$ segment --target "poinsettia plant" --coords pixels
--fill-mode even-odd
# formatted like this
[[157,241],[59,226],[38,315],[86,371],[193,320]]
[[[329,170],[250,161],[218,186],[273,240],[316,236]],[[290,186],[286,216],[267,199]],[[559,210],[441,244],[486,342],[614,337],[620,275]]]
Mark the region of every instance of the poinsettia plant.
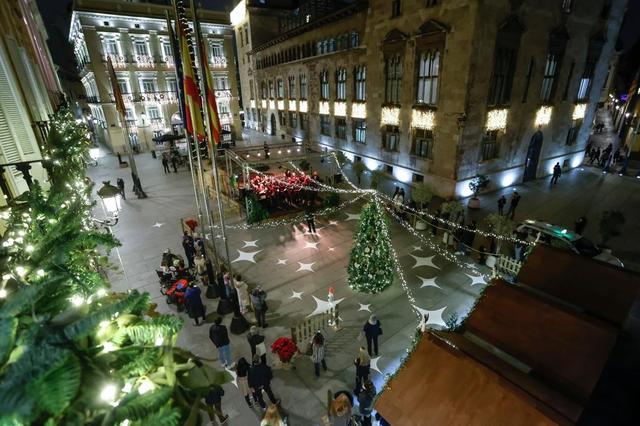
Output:
[[296,353],[297,353],[298,349],[295,343],[292,339],[285,337],[280,337],[272,344],[271,348],[273,353],[277,354],[280,360],[284,363],[289,362]]

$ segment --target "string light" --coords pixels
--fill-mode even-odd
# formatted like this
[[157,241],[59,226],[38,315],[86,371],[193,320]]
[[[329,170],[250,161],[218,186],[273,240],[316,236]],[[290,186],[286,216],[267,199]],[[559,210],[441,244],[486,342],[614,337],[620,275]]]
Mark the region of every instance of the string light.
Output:
[[103,387],[100,393],[100,398],[104,401],[111,405],[115,406],[117,405],[116,401],[118,390],[115,384],[107,384],[103,386]]
[[72,304],[74,306],[81,306],[85,301],[83,297],[79,295],[73,295],[69,300]]
[[7,297],[8,293],[6,289],[5,288],[1,288],[0,291],[0,299],[5,299]]
[[150,379],[144,378],[138,387],[138,393],[142,395],[154,389],[155,387],[154,383],[149,380]]
[[154,345],[157,346],[162,346],[164,343],[164,337],[162,336],[158,336],[155,338]]

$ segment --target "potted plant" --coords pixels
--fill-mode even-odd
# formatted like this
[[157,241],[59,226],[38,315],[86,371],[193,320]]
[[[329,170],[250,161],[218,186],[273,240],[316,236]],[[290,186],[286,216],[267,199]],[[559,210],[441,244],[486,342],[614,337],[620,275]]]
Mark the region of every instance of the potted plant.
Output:
[[370,185],[371,189],[377,189],[380,182],[380,180],[383,175],[383,171],[380,169],[376,169],[371,172],[371,178]]
[[[423,211],[423,210],[429,203],[433,197],[433,191],[431,186],[424,182],[416,184],[411,191],[411,196],[417,205],[419,211]],[[427,229],[427,223],[419,217],[415,225],[415,230],[423,230]]]
[[484,189],[489,185],[490,179],[485,175],[478,175],[469,182],[469,187],[472,191],[473,195],[468,203],[468,207],[472,209],[478,209],[480,206],[480,200],[478,197],[478,193]]
[[366,169],[366,167],[363,162],[359,161],[360,162],[356,162],[353,166],[353,169],[356,175],[357,180],[359,185],[361,184],[361,178],[363,173]]
[[285,337],[280,337],[272,344],[271,348],[273,353],[277,355],[278,359],[281,363],[283,369],[288,369],[292,368],[291,361],[298,351],[298,349],[295,343],[292,339]]
[[[458,223],[464,214],[464,206],[457,200],[452,200],[446,202],[442,204],[441,209],[442,214],[448,216],[450,222]],[[453,232],[449,231],[445,231],[443,237],[443,243],[446,245],[453,245],[454,243]]]

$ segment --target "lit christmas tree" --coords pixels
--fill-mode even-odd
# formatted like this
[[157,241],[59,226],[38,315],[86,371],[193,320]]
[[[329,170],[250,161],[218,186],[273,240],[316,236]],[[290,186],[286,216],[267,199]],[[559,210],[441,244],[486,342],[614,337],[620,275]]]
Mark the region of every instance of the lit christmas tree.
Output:
[[109,285],[101,271],[109,250],[119,244],[104,227],[96,226],[92,217],[91,182],[85,178],[85,162],[90,146],[86,127],[76,124],[69,112],[60,112],[51,120],[52,129],[43,153],[51,185],[47,192],[36,183],[32,191],[20,197],[21,204],[14,204],[1,214],[7,225],[0,249],[0,268],[3,274],[0,289],[0,424],[22,425],[27,424],[53,425],[62,424],[113,425],[167,425],[196,424],[202,397],[212,386],[229,380],[229,375],[202,364],[193,354],[174,346],[183,321],[176,316],[156,314],[147,293],[114,294],[108,291]]
[[348,284],[354,290],[360,292],[374,294],[381,292],[392,284],[394,276],[394,266],[391,251],[391,242],[388,237],[388,220],[376,201],[372,201],[364,206],[361,213],[357,232],[354,236],[354,243],[351,253],[348,268]]

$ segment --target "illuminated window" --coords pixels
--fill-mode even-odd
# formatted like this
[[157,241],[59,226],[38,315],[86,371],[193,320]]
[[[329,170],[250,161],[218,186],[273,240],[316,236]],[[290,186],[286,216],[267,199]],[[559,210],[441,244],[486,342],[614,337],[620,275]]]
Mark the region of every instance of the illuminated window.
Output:
[[433,159],[433,151],[434,139],[433,132],[429,130],[425,129],[414,129],[414,136],[412,153],[417,156],[424,157],[424,158]]
[[325,70],[320,73],[320,98],[325,100],[330,98],[329,97],[329,84],[328,71]]
[[356,101],[366,101],[366,66],[362,65],[355,68],[354,75],[354,82],[355,88],[354,93],[354,97]]
[[336,100],[346,100],[346,86],[347,72],[345,68],[341,68],[336,71]]
[[364,144],[366,143],[366,121],[362,119],[363,120],[353,120],[354,136],[354,140],[359,143]]
[[422,52],[419,60],[417,90],[417,95],[416,99],[417,103],[432,105],[436,105],[438,87],[439,69],[440,54],[437,50]]

